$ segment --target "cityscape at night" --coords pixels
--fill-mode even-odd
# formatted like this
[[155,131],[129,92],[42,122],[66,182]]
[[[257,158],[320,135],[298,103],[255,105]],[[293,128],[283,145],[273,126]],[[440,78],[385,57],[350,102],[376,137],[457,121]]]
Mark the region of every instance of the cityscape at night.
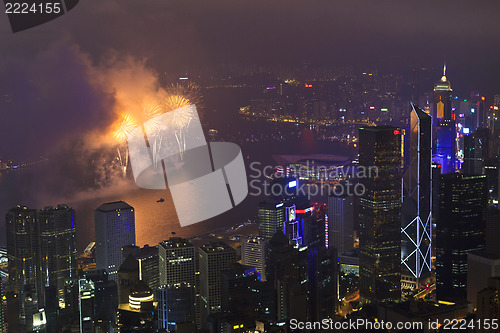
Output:
[[454,0],[406,2],[391,0],[248,1],[82,0],[4,0],[0,23],[0,214],[0,333],[154,333],[423,332],[500,332],[500,56],[499,2]]

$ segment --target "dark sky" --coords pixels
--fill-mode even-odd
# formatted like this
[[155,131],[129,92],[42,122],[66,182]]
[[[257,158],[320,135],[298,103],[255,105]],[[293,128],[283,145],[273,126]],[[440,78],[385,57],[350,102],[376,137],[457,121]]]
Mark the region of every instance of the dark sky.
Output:
[[466,91],[477,88],[488,93],[500,92],[500,50],[499,1],[394,1],[372,0],[354,1],[224,0],[197,1],[193,0],[82,0],[77,7],[61,18],[29,31],[12,34],[5,15],[0,14],[0,94],[9,96],[0,101],[0,156],[22,156],[22,152],[42,151],[70,133],[109,125],[114,94],[95,83],[95,71],[107,65],[113,66],[113,59],[129,56],[144,60],[152,70],[167,70],[192,64],[237,63],[276,63],[299,64],[305,62],[330,65],[374,66],[389,71],[407,72],[413,66],[440,66],[446,58],[448,75],[454,86]]

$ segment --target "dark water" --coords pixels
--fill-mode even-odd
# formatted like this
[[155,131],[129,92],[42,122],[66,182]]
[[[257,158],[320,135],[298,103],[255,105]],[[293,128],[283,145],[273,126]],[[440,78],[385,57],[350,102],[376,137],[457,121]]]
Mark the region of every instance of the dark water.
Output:
[[[249,196],[239,205],[230,211],[204,222],[181,228],[178,221],[171,197],[168,191],[156,190],[146,190],[137,188],[130,177],[120,187],[104,189],[100,191],[86,192],[75,188],[73,192],[58,196],[44,196],[46,188],[40,188],[39,178],[44,177],[41,167],[0,174],[0,212],[5,213],[17,204],[25,205],[35,208],[66,203],[73,207],[76,211],[78,249],[82,251],[94,238],[93,210],[104,202],[124,200],[134,207],[136,212],[136,243],[141,246],[147,244],[154,245],[170,237],[172,232],[182,237],[191,237],[206,233],[219,228],[231,226],[255,216],[257,212],[257,203],[263,198]],[[238,115],[239,107],[247,104],[249,98],[258,93],[258,90],[246,88],[230,89],[221,88],[205,91],[204,107],[200,112],[204,129],[214,128],[219,131],[221,140],[235,142],[241,146],[245,159],[248,174],[250,174],[249,164],[257,160],[264,165],[275,165],[272,156],[282,154],[298,154],[317,153],[353,156],[353,148],[337,142],[316,142],[313,132],[296,126],[246,120]],[[5,224],[0,222],[0,244],[5,246]],[[164,198],[165,202],[157,203],[158,198]],[[295,133],[287,138],[286,133]],[[282,133],[284,138],[278,139]],[[197,203],[192,202],[194,208]]]

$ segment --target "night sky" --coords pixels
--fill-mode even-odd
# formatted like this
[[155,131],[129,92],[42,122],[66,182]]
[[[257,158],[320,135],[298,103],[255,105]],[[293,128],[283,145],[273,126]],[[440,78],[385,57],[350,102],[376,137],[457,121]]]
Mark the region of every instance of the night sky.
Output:
[[12,34],[6,15],[0,15],[0,153],[3,158],[32,159],[52,148],[72,133],[105,130],[113,120],[114,90],[100,74],[107,69],[130,63],[151,72],[172,70],[180,66],[226,63],[297,64],[353,65],[362,68],[370,66],[393,72],[409,72],[412,66],[432,66],[438,68],[446,60],[449,77],[456,91],[468,92],[475,88],[489,95],[500,91],[500,29],[498,23],[500,2],[496,1],[324,1],[230,1],[102,0],[96,1],[81,1],[77,7],[63,17],[31,30]]

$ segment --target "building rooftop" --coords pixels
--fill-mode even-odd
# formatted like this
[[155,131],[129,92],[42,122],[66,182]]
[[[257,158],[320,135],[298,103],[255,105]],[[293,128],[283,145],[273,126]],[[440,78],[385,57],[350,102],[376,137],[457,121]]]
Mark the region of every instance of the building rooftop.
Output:
[[96,211],[105,212],[111,212],[119,210],[124,210],[133,209],[133,207],[123,201],[118,201],[116,202],[104,203],[97,208]]
[[183,238],[179,237],[172,237],[160,243],[160,245],[164,248],[173,248],[188,247],[192,247],[193,245],[187,240]]

